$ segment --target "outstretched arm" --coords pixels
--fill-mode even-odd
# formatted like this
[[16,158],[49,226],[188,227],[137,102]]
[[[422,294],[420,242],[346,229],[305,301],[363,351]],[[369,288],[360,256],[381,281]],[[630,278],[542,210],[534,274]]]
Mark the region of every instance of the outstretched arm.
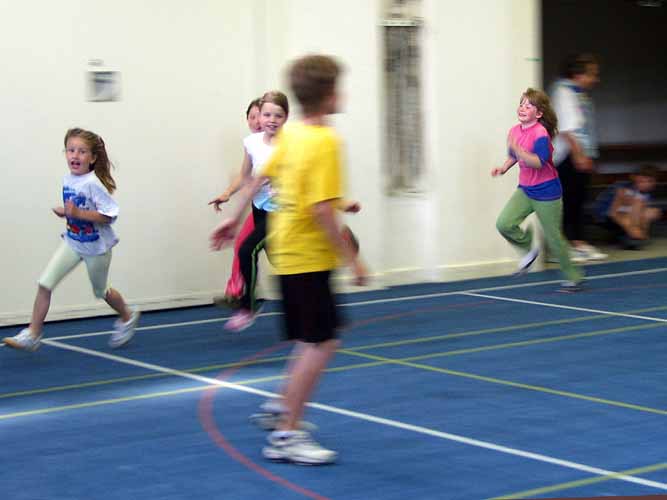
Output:
[[212,250],[219,250],[228,244],[232,242],[235,236],[237,228],[244,211],[249,205],[252,199],[264,183],[269,178],[264,176],[256,176],[246,185],[241,192],[241,197],[236,209],[230,217],[222,221],[219,225],[215,227],[209,238],[210,240],[210,246]]
[[215,211],[220,211],[220,205],[228,201],[231,197],[234,194],[250,181],[252,168],[251,162],[248,153],[244,149],[244,157],[239,174],[235,176],[235,177],[225,191],[217,197],[207,203],[214,206]]
[[491,175],[494,177],[505,174],[517,161],[516,158],[508,157],[505,161],[501,167],[496,167],[491,170]]
[[561,131],[560,135],[564,137],[570,148],[570,154],[573,162],[576,169],[583,172],[591,172],[593,169],[593,164],[592,159],[586,156],[579,142],[574,134],[570,132],[565,132]]
[[316,222],[322,227],[328,238],[334,246],[339,254],[342,255],[346,263],[351,267],[355,277],[355,284],[362,285],[366,282],[367,276],[367,271],[351,242],[343,237],[341,229],[336,212],[336,207],[338,204],[336,200],[327,200],[315,204],[312,209]]

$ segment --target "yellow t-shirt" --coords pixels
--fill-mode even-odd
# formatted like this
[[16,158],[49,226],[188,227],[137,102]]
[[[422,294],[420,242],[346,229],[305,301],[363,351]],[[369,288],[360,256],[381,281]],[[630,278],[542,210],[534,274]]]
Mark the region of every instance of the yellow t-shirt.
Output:
[[270,260],[279,275],[305,273],[332,270],[337,266],[337,253],[323,229],[316,221],[312,209],[315,204],[329,200],[335,201],[342,197],[342,170],[340,156],[340,142],[334,130],[330,127],[299,124],[291,124],[282,129],[276,143],[274,153],[261,170],[261,175],[268,176],[277,194],[278,210],[269,214],[267,248]]

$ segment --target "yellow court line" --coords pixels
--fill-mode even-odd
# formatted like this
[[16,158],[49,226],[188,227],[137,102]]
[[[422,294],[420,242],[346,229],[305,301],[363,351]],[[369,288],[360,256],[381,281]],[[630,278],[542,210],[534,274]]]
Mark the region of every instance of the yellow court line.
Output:
[[[425,355],[396,359],[365,355],[352,350],[344,349],[337,351],[343,354],[354,355],[376,359],[372,362],[328,368],[326,372],[337,372],[379,366],[386,364],[400,364],[430,371],[439,371],[451,375],[465,377],[503,385],[507,385],[574,398],[658,414],[667,414],[662,410],[588,396],[536,386],[534,386],[466,373],[439,369],[425,365],[407,364],[418,360],[492,350],[582,338],[648,328],[665,327],[663,323],[658,324],[640,325],[555,337],[487,346],[439,353],[432,353]],[[145,375],[78,384],[0,395],[0,398],[82,388],[121,382],[171,376],[167,374],[151,374]],[[228,368],[246,366],[289,359],[289,356],[276,357],[201,367],[185,371],[192,373]],[[243,380],[235,383],[241,385],[249,385],[284,379],[284,374]],[[76,408],[76,406],[54,407],[53,411]],[[43,410],[34,410],[39,413]],[[161,395],[164,393],[155,393]]]
[[[144,375],[132,376],[109,379],[59,386],[0,394],[0,399],[48,393],[79,389],[119,383],[143,380],[157,378],[173,377],[174,375],[163,373],[155,373]],[[291,356],[278,356],[280,357],[263,358],[255,360],[234,362],[223,364],[212,365],[182,370],[187,373],[197,373],[215,370],[221,370],[229,368],[242,367],[274,362],[290,360]]]
[[[403,364],[419,360],[530,345],[617,333],[639,329],[659,327],[664,324],[650,324],[555,337],[516,342],[416,356],[398,359],[380,358],[377,361],[326,369],[327,372],[336,372],[378,366],[386,364]],[[413,339],[396,343],[385,343],[340,350],[344,354],[354,355],[357,350],[368,348],[445,339],[469,335],[479,335],[533,327],[548,326],[597,319],[602,315],[595,315],[590,317],[548,321],[540,323],[529,323],[494,329],[486,329],[432,337],[427,340]],[[560,391],[470,374],[448,370],[445,373],[523,388],[591,401],[660,414],[664,414],[663,410],[650,408]],[[19,396],[39,394],[76,389],[170,376],[162,373],[112,379],[4,394],[0,394],[0,399]],[[192,373],[254,365],[287,360],[291,356],[280,356],[247,361],[213,365],[183,370]],[[238,382],[241,386],[285,379],[284,375],[280,375],[249,379]],[[86,406],[71,405],[62,407],[53,407],[52,411],[77,408]],[[665,306],[637,310],[633,312],[643,312],[667,309]],[[431,371],[438,371],[425,365],[414,365],[414,367]],[[33,411],[38,413],[48,411],[48,409]],[[168,393],[154,393],[159,396]],[[34,414],[29,411],[23,414]],[[144,397],[151,397],[150,393]]]
[[[0,414],[0,420],[55,412],[99,406],[109,404],[114,404],[137,400],[168,396],[211,389],[218,389],[219,387],[215,385],[205,385],[190,388],[186,388],[169,391],[163,391],[134,396],[95,401],[84,403],[37,409],[5,414]],[[333,368],[326,370],[331,372],[387,364],[383,362],[370,362]],[[270,377],[251,379],[234,383],[241,385],[249,385],[260,382],[278,380],[285,378],[284,375]],[[161,376],[170,376],[163,374],[158,374]]]
[[[324,369],[326,373],[332,373],[364,368],[386,365],[388,363],[381,361],[373,361],[375,362],[360,363]],[[280,380],[287,378],[286,375],[275,375],[273,376],[269,376],[244,380],[240,381],[233,382],[240,385],[249,385]]]
[[583,395],[575,393],[538,386],[478,375],[470,373],[451,370],[395,359],[344,350],[338,351],[350,355],[398,365],[446,374],[481,381],[539,392],[561,396],[618,407],[662,415],[667,415],[667,410],[658,409],[611,400]]
[[[601,319],[610,319],[609,315],[594,315],[581,317],[521,324],[494,328],[474,330],[458,333],[411,339],[373,344],[350,348],[348,350],[358,351],[377,348],[392,347],[441,340],[481,335],[489,333],[502,333],[515,330],[529,328],[536,328]],[[667,310],[667,306],[656,306],[658,307],[643,308],[624,312],[624,314],[635,314]]]
[[659,463],[657,464],[618,472],[603,476],[598,476],[582,480],[572,481],[551,486],[522,491],[513,493],[499,497],[495,497],[489,500],[509,500],[520,499],[532,496],[585,486],[615,479],[620,476],[627,475],[637,476],[641,474],[667,469],[667,463]]
[[0,420],[26,416],[30,416],[68,410],[88,408],[98,406],[114,404],[132,401],[175,395],[205,390],[211,388],[216,388],[216,385],[205,385],[196,387],[179,389],[177,390],[157,392],[133,396],[94,401],[90,402],[31,410],[6,414],[0,414]]
[[[453,371],[409,362],[399,359],[391,359],[362,353],[352,352],[342,349],[341,353],[359,357],[373,359],[373,362],[355,364],[325,369],[327,373],[392,364],[406,366],[431,371],[503,385],[557,395],[640,411],[663,415],[667,415],[667,411],[620,402],[598,398],[536,386],[529,385],[462,372]],[[142,399],[149,399],[153,397],[160,397],[213,388],[218,386],[205,386],[152,393],[136,396],[54,407],[7,414],[0,414],[0,420],[5,419],[67,410],[84,408],[107,404],[111,404]],[[248,379],[234,382],[239,385],[250,385],[258,383],[284,379],[285,375]]]
[[[601,330],[589,332],[536,339],[484,346],[473,348],[462,349],[437,353],[432,353],[416,356],[400,358],[403,361],[413,361],[480,352],[501,349],[517,347],[521,347],[568,340],[587,338],[618,333],[623,333],[636,330],[642,330],[654,328],[667,328],[667,324],[661,323],[644,325],[638,325]],[[352,348],[348,351],[358,352]]]
[[415,338],[397,341],[378,343],[348,348],[348,350],[356,351],[360,351],[379,348],[394,347],[444,340],[495,333],[504,333],[517,330],[529,328],[538,328],[563,324],[587,321],[598,319],[608,319],[610,316],[600,315],[596,315],[579,318],[573,318],[561,320],[555,320],[543,322],[526,323],[522,324],[503,327],[481,329],[441,335]]
[[[337,353],[352,355],[358,354],[363,357],[369,357],[378,361],[351,365],[325,369],[326,372],[335,372],[379,366],[392,363],[396,364],[440,357],[452,356],[486,351],[547,343],[619,333],[641,329],[666,327],[667,325],[658,322],[658,324],[638,325],[577,334],[516,342],[466,349],[402,358],[386,358],[377,356],[366,356],[353,349],[339,349]],[[581,399],[615,405],[658,414],[667,414],[667,411],[620,402],[591,397],[563,391],[558,391],[559,395],[572,397],[576,396]],[[245,381],[234,382],[243,385],[266,382],[284,379],[283,375],[243,380]],[[516,385],[517,383],[470,374],[466,375],[489,382]],[[522,384],[522,388],[535,390],[537,388],[542,392],[556,393],[555,390]],[[445,372],[452,375],[463,376],[449,369]],[[429,367],[431,371],[435,367]],[[389,359],[393,361],[384,361]]]
[[[464,332],[390,342],[365,345],[346,349],[348,351],[358,351],[377,348],[390,347],[472,336],[496,333],[501,333],[529,328],[535,328],[593,320],[609,317],[604,315],[594,315],[578,318],[571,318],[541,322],[534,322],[495,328],[475,330]],[[64,391],[155,378],[169,377],[173,375],[160,373],[145,375],[124,377],[88,382],[1,394],[0,399]],[[280,356],[268,358],[212,365],[182,370],[185,372],[194,373],[275,362],[288,360],[291,356]],[[499,344],[500,347],[492,346],[440,353],[416,357],[403,358],[404,361],[413,361],[430,357],[447,356],[525,345],[520,343]],[[667,309],[667,305],[627,311],[629,313],[641,313]],[[259,382],[278,380],[285,377],[279,376],[255,379]],[[373,363],[368,366],[376,366],[383,363]],[[558,340],[565,340],[569,337],[563,337]],[[547,342],[550,340],[541,340],[538,342]],[[590,335],[597,335],[596,331]]]

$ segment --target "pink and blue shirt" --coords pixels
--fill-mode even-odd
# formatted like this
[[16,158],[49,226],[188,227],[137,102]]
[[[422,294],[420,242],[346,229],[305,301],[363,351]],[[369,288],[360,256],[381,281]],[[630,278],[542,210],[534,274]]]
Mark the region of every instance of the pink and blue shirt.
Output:
[[512,139],[523,149],[538,156],[542,165],[538,168],[530,167],[522,160],[518,160],[510,150],[508,155],[519,162],[519,186],[528,197],[540,201],[549,201],[561,198],[562,190],[557,171],[553,164],[553,147],[548,133],[543,125],[538,122],[524,129],[520,123],[511,128],[508,135],[508,139]]

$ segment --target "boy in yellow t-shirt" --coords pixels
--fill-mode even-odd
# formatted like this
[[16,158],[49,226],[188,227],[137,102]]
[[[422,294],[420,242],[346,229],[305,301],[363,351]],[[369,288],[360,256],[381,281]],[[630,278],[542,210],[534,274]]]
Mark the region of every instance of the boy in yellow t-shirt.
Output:
[[307,464],[325,464],[335,461],[337,453],[322,447],[298,426],[306,404],[319,378],[338,346],[337,329],[341,326],[329,280],[331,272],[337,265],[339,256],[351,266],[357,284],[363,284],[366,278],[366,269],[349,241],[343,237],[337,211],[343,195],[339,140],[334,130],[326,125],[325,116],[337,112],[338,97],[336,83],[341,70],[337,63],[328,56],[312,55],[297,59],[289,68],[289,80],[292,91],[303,109],[302,122],[282,129],[272,156],[265,165],[261,174],[252,181],[234,216],[216,227],[211,236],[211,247],[216,250],[233,239],[242,211],[261,184],[268,178],[276,189],[279,210],[270,215],[268,233],[268,253],[280,279],[286,338],[295,341],[294,359],[289,366],[289,378],[283,390],[285,414],[277,429],[268,436],[268,444],[263,451],[265,458]]

